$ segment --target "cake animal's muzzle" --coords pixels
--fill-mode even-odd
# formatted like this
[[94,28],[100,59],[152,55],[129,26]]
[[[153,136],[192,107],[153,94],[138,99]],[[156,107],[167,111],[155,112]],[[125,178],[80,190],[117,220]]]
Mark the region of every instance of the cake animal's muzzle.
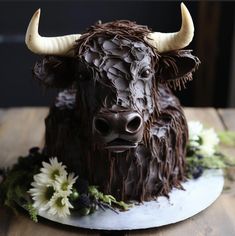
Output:
[[124,111],[120,112],[112,111],[114,112],[99,113],[94,117],[93,122],[93,134],[95,138],[95,142],[104,146],[104,148],[109,149],[115,152],[120,152],[136,147],[141,140],[142,140],[144,127],[143,123],[143,119],[140,114],[134,111]]

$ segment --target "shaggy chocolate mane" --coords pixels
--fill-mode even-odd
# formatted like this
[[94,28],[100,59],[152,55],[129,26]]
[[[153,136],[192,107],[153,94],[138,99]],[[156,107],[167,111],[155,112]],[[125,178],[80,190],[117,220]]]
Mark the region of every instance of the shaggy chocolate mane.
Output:
[[84,129],[85,122],[88,118],[85,110],[83,110],[82,121],[78,118],[77,109],[71,109],[71,102],[75,104],[75,100],[72,99],[74,91],[67,91],[61,94],[55,108],[51,108],[50,113],[46,120],[46,147],[49,155],[55,155],[81,177],[89,180],[90,184],[98,185],[106,194],[112,194],[119,199],[125,200],[134,199],[139,201],[150,200],[158,196],[168,196],[168,194],[173,187],[182,188],[181,181],[185,181],[185,149],[188,136],[186,120],[179,102],[171,93],[169,89],[160,84],[158,90],[158,106],[160,109],[160,115],[154,113],[146,123],[143,141],[135,148],[122,153],[116,153],[103,149],[98,148],[92,141],[88,127],[92,124],[88,124]]
[[127,38],[130,40],[135,41],[139,41],[145,43],[147,43],[151,48],[155,49],[143,39],[147,36],[151,31],[148,27],[143,25],[139,25],[134,22],[126,20],[118,20],[113,22],[103,23],[99,22],[92,26],[88,28],[86,32],[82,34],[82,36],[77,41],[77,43],[73,49],[74,51],[75,49],[75,55],[79,58],[82,52],[82,48],[89,43],[89,41],[93,40],[101,36],[107,38],[116,37],[123,38]]
[[[182,188],[181,181],[185,180],[185,153],[188,136],[186,120],[179,102],[174,96],[168,86],[175,88],[181,88],[187,81],[192,79],[192,73],[197,67],[199,63],[198,58],[192,55],[190,50],[180,50],[159,54],[157,50],[145,41],[145,37],[151,32],[146,26],[138,25],[133,22],[123,20],[103,24],[98,23],[88,29],[80,38],[72,50],[74,50],[75,58],[53,57],[54,56],[45,57],[34,68],[34,76],[46,84],[62,86],[67,89],[59,95],[46,120],[46,150],[50,156],[56,156],[72,170],[81,177],[86,179],[92,184],[99,186],[104,193],[113,195],[120,200],[150,200],[162,195],[167,196],[173,187]],[[109,78],[101,66],[104,58],[118,58],[122,60],[126,54],[132,52],[133,45],[141,42],[149,48],[144,55],[151,55],[153,69],[151,94],[153,111],[149,113],[148,119],[144,123],[144,132],[142,141],[136,147],[120,153],[113,152],[98,145],[93,139],[92,128],[93,116],[103,107],[103,99],[112,87],[103,86],[102,81],[98,84],[95,75],[99,73],[101,78]],[[109,52],[105,54],[105,47],[101,48],[103,41],[111,42],[119,48],[121,52],[118,56]],[[129,41],[127,52],[123,51],[123,41]],[[62,84],[69,76],[69,84]],[[130,73],[129,67],[127,67],[124,74]],[[137,59],[133,58],[129,63],[133,63]],[[96,54],[100,55],[95,62]],[[74,90],[68,90],[75,85]],[[103,98],[96,100],[97,96]]]

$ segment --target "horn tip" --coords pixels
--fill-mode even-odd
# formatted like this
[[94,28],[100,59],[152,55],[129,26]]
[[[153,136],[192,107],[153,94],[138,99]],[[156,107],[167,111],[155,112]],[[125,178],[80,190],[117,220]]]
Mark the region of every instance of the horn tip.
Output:
[[191,31],[194,31],[194,27],[192,18],[189,11],[183,2],[181,4],[181,9],[182,19],[185,18],[185,19],[188,23],[189,24],[191,29],[193,30]]
[[189,15],[189,12],[186,6],[182,1],[180,7],[181,5],[181,11],[186,13],[186,11]]
[[181,9],[185,9],[186,8],[187,9],[186,5],[182,2],[181,1],[180,7],[181,5]]
[[41,12],[41,8],[39,8],[34,14],[35,19],[36,18],[39,17]]

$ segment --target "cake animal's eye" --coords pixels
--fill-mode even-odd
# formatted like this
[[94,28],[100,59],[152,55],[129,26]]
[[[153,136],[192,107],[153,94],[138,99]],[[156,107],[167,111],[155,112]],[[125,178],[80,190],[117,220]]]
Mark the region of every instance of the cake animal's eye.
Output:
[[144,68],[141,72],[141,74],[140,74],[142,78],[148,78],[150,76],[151,72],[150,68]]

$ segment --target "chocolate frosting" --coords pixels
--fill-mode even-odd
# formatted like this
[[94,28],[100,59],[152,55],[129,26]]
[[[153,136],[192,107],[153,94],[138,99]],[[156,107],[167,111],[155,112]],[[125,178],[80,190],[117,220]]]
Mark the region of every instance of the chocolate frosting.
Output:
[[49,115],[46,120],[46,147],[49,155],[55,155],[72,170],[79,174],[80,176],[89,180],[90,184],[98,185],[106,194],[111,194],[119,199],[126,200],[134,199],[140,201],[145,200],[149,200],[162,195],[168,196],[168,194],[173,187],[181,188],[181,183],[185,178],[185,149],[188,135],[187,130],[187,124],[184,115],[177,98],[173,96],[169,89],[159,84],[158,101],[160,109],[160,113],[156,120],[153,118],[145,123],[145,132],[142,142],[135,148],[122,153],[114,153],[104,149],[99,149],[92,141],[89,124],[83,121],[88,118],[84,115],[82,123],[79,111],[75,109],[71,110],[52,107]]
[[[192,73],[197,67],[200,61],[187,50],[183,50],[160,54],[144,41],[144,37],[150,32],[148,28],[128,21],[117,21],[109,23],[92,26],[78,41],[73,49],[76,56],[70,60],[58,57],[45,57],[37,63],[34,72],[35,78],[40,80],[47,86],[53,86],[67,89],[60,92],[46,119],[46,148],[48,155],[56,156],[80,176],[88,180],[90,184],[98,185],[104,193],[113,195],[120,200],[150,200],[161,195],[167,196],[173,187],[181,188],[181,183],[185,178],[185,152],[188,135],[187,123],[178,99],[173,95],[168,85],[179,88],[192,78]],[[105,142],[101,145],[94,134],[93,125],[94,118],[101,115],[108,116],[112,113],[116,113],[118,118],[121,114],[135,112],[141,116],[144,122],[142,129],[137,138],[138,142],[137,146],[119,153],[104,148]],[[57,66],[56,61],[60,61]]]
[[55,107],[58,107],[60,109],[73,109],[75,108],[76,94],[76,89],[68,89],[70,90],[65,90],[59,93],[55,101]]
[[[126,39],[116,37],[112,38],[100,37],[96,40],[93,39],[89,44],[84,45],[79,58],[80,63],[84,65],[78,68],[78,74],[83,75],[83,83],[81,83],[81,76],[77,85],[81,88],[78,90],[84,90],[84,84],[88,84],[90,79],[92,78],[91,83],[95,83],[97,84],[92,86],[94,89],[93,94],[98,97],[103,94],[99,90],[103,90],[106,98],[99,98],[103,102],[102,107],[102,111],[112,109],[112,105],[117,105],[121,107],[121,109],[125,108],[137,111],[143,115],[145,122],[149,118],[149,114],[153,113],[154,107],[153,101],[152,80],[154,76],[154,71],[155,55],[150,47],[141,42],[137,42]],[[87,70],[91,73],[87,75]],[[85,87],[91,87],[90,84]],[[78,100],[81,100],[80,94]],[[144,74],[147,70],[148,74]]]

